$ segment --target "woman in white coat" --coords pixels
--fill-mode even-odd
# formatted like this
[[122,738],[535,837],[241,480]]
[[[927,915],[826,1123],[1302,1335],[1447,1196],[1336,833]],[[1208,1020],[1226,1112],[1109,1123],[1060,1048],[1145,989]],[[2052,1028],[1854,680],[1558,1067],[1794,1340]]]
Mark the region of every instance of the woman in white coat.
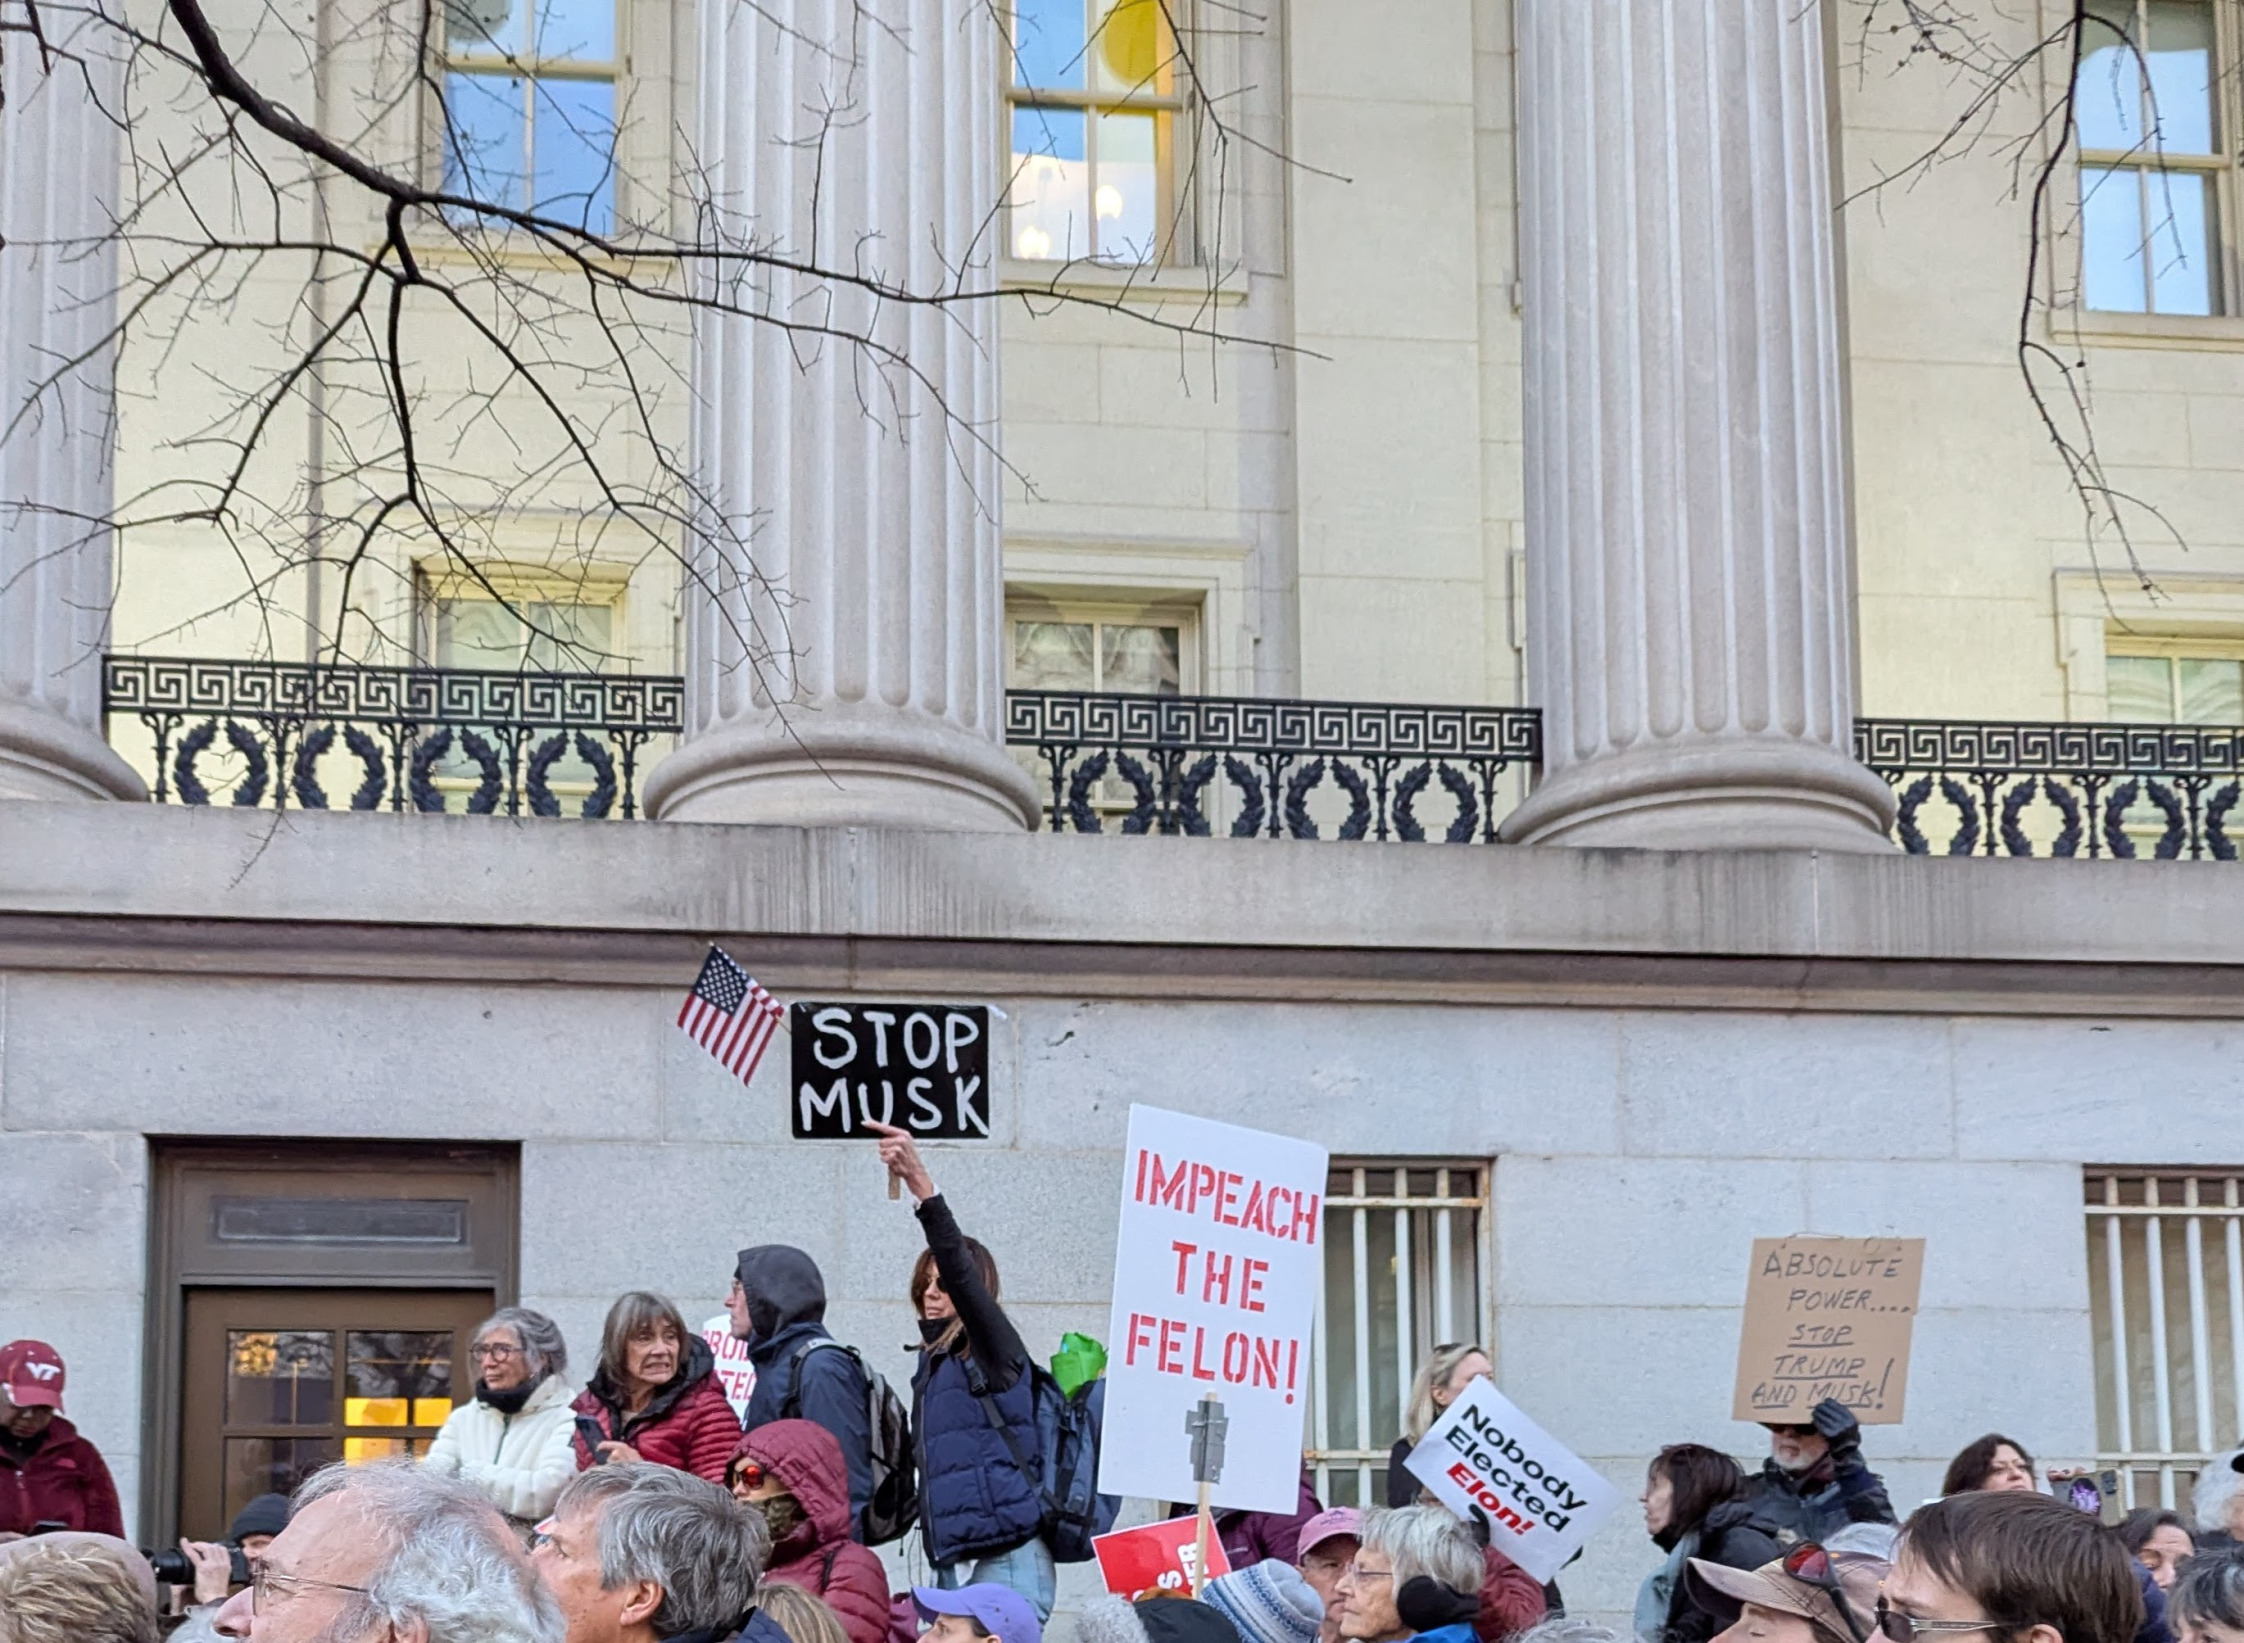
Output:
[[475,1333],[469,1354],[476,1378],[474,1399],[453,1409],[423,1460],[427,1467],[455,1475],[488,1498],[502,1514],[527,1527],[551,1514],[561,1488],[577,1472],[570,1390],[565,1382],[566,1346],[557,1324],[539,1312],[508,1306],[494,1313]]

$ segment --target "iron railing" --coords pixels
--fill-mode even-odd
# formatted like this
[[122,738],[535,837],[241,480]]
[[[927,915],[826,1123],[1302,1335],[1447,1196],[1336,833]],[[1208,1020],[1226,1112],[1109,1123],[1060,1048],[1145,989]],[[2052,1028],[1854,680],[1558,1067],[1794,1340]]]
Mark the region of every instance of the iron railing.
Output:
[[113,655],[104,658],[104,708],[113,728],[121,715],[135,717],[151,736],[156,801],[330,809],[329,787],[349,786],[348,809],[560,817],[569,798],[582,818],[635,817],[641,752],[652,739],[682,730],[683,681],[675,677],[519,673],[414,667],[379,667]]
[[1495,843],[1509,772],[1526,772],[1540,761],[1540,713],[1526,708],[1428,706],[1245,698],[1012,691],[1007,694],[1007,741],[1034,754],[1049,794],[1046,822],[1054,832],[1116,832],[1208,836],[1220,826],[1230,837],[1316,839],[1330,826],[1333,838]]
[[2244,728],[2147,724],[2001,723],[1865,719],[1856,721],[1856,757],[1896,789],[1899,810],[1892,835],[1906,852],[1922,854],[2235,860],[2244,755]]

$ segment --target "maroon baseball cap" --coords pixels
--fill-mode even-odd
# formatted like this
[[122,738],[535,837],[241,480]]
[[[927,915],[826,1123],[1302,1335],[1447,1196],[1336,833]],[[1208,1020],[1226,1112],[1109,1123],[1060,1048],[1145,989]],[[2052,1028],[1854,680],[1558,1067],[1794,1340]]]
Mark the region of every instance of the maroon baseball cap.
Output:
[[0,1384],[9,1402],[18,1407],[49,1407],[59,1412],[63,1406],[65,1371],[61,1355],[50,1345],[39,1340],[19,1339],[0,1348]]

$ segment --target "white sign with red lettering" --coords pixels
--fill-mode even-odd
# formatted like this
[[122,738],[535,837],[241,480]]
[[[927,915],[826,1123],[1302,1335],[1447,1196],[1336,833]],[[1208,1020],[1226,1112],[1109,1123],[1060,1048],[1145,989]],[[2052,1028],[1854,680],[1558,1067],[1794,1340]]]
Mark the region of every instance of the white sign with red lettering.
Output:
[[715,1356],[715,1374],[738,1420],[744,1421],[756,1379],[756,1372],[749,1355],[749,1344],[732,1334],[729,1315],[722,1313],[704,1323],[700,1332]]
[[1105,1493],[1181,1502],[1197,1499],[1186,1417],[1212,1392],[1227,1418],[1222,1471],[1211,1498],[1221,1508],[1291,1513],[1298,1501],[1312,1324],[1323,1272],[1322,1211],[1328,1152],[1314,1143],[1135,1104],[1131,1110],[1125,1155],[1099,1479]]
[[1491,1544],[1538,1581],[1551,1581],[1623,1499],[1621,1492],[1528,1418],[1484,1376],[1475,1379],[1406,1459],[1406,1467],[1438,1500],[1463,1517],[1478,1511],[1489,1523]]

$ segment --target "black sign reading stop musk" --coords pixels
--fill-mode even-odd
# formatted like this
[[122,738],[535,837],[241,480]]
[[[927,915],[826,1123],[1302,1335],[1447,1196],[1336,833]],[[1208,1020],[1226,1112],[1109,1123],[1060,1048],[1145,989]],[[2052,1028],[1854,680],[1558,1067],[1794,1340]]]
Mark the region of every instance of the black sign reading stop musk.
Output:
[[790,1005],[792,1123],[798,1140],[865,1137],[867,1123],[887,1123],[928,1139],[989,1139],[988,1007],[943,1004],[799,1002]]

